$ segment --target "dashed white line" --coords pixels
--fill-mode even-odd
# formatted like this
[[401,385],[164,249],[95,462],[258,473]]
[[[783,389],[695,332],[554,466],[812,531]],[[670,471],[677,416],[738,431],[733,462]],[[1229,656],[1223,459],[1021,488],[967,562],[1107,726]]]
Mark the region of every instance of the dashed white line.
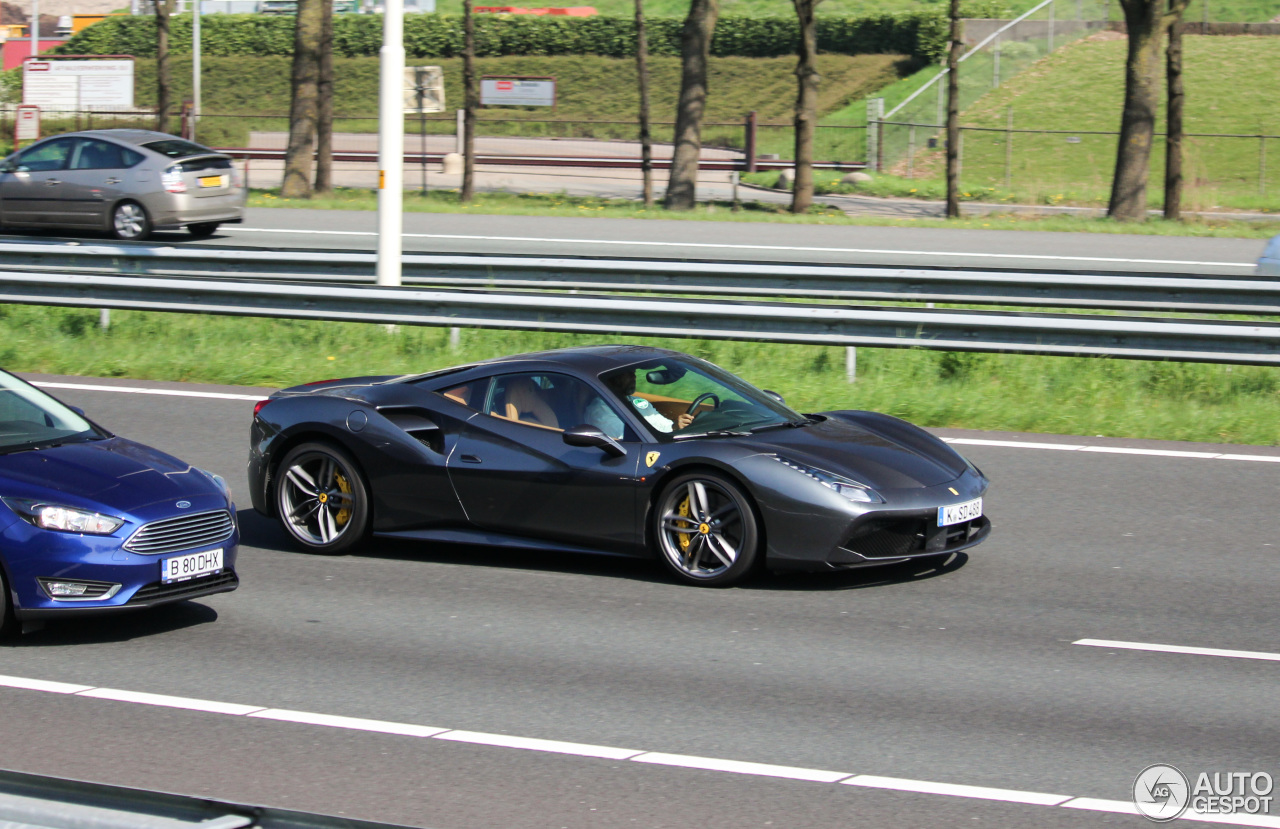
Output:
[[866,775],[858,775],[849,779],[844,780],[842,784],[911,792],[1020,803],[1043,806],[1056,806],[1073,799],[1070,795],[1063,795],[954,784],[940,783],[907,779]]
[[1097,446],[1069,444],[1060,444],[964,438],[941,438],[950,445],[966,445],[1008,448],[1063,451],[1194,459],[1240,461],[1280,462],[1280,456],[1203,452],[1125,447]]
[[[989,258],[997,259],[1054,260],[1105,263],[1235,267],[1251,269],[1257,267],[1255,262],[1242,263],[1187,260],[1174,260],[1034,254],[847,248],[815,246],[793,246],[627,240],[446,234],[404,233],[403,238],[451,240],[565,244],[696,248],[742,250],[908,255],[917,256]],[[376,231],[341,231],[236,227],[227,229],[227,233],[244,233],[331,235],[377,237]]]
[[[703,770],[720,773],[768,777],[818,783],[836,784],[913,793],[1113,813],[1138,814],[1133,803],[1047,793],[918,780],[705,757],[654,752],[597,745],[437,728],[427,726],[256,706],[0,675],[0,687],[188,710],[297,724],[457,742],[484,746],[537,751],[599,759]],[[1261,815],[1209,815],[1188,811],[1183,819],[1280,829],[1280,818]],[[1081,640],[1078,644],[1103,640]]]
[[39,388],[121,393],[228,400],[249,401],[257,401],[263,399],[262,395],[255,396],[251,395],[183,390],[86,384],[39,381],[31,383]]
[[1189,655],[1210,656],[1280,662],[1280,653],[1276,653],[1184,646],[1095,639],[1086,638],[1073,642],[1073,644],[1092,647]]

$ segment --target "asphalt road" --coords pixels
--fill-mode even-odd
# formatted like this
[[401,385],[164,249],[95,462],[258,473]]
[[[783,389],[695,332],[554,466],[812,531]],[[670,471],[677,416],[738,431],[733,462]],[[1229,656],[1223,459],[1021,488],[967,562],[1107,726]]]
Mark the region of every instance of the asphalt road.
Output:
[[[404,217],[404,250],[416,252],[569,255],[578,256],[919,266],[1020,268],[1251,275],[1266,240],[1019,231],[959,230],[932,228],[797,225],[770,223],[408,213]],[[244,225],[224,225],[213,239],[195,240],[184,232],[160,233],[146,244],[241,246],[277,249],[376,250],[377,213],[370,211],[334,211],[284,208],[249,208]],[[61,237],[49,234],[34,238],[86,240],[84,236]],[[33,239],[11,233],[8,238]]]
[[[962,449],[995,481],[986,506],[996,526],[989,541],[940,570],[900,567],[854,574],[762,576],[736,590],[702,590],[670,584],[655,563],[376,541],[357,554],[323,558],[294,551],[274,525],[243,509],[240,591],[128,617],[51,625],[0,651],[0,674],[499,735],[1125,802],[1136,773],[1154,762],[1172,763],[1186,771],[1276,771],[1276,661],[1078,646],[1082,638],[1266,652],[1276,650],[1275,464],[1257,461],[967,444]],[[941,826],[1066,827],[1147,825],[1140,816],[742,774],[395,735],[0,687],[0,767],[431,827],[934,827]],[[246,505],[244,463],[252,401],[61,389],[55,393],[126,436],[141,439],[227,477]],[[952,437],[1278,457],[1278,449],[947,432]],[[102,380],[117,385],[255,395],[253,390]]]

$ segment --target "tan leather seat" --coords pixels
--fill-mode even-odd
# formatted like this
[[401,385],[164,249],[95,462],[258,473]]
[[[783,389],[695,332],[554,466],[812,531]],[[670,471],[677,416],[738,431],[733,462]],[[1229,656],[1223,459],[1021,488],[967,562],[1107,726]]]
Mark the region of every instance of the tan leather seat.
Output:
[[553,428],[560,428],[557,417],[551,407],[543,397],[541,391],[530,379],[521,377],[507,381],[504,399],[504,414],[508,419]]

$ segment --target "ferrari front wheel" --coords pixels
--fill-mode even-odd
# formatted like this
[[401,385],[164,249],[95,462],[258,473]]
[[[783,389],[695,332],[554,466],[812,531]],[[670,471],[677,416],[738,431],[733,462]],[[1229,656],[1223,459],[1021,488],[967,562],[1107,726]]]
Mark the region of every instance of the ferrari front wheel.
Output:
[[736,483],[710,472],[697,472],[678,476],[666,486],[658,500],[653,533],[662,562],[680,581],[701,586],[727,586],[738,581],[751,571],[757,560],[760,535],[754,511],[746,495]]
[[330,554],[345,552],[363,541],[369,522],[369,508],[366,486],[357,464],[345,451],[325,443],[306,443],[293,448],[280,463],[276,486],[277,513],[284,528],[297,543],[311,551]]

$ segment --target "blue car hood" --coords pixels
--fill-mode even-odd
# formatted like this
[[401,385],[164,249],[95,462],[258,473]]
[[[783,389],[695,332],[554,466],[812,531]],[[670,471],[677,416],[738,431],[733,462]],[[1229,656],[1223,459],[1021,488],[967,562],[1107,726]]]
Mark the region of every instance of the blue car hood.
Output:
[[861,412],[828,412],[822,422],[799,428],[768,430],[748,439],[752,449],[770,451],[799,463],[848,477],[877,489],[903,489],[934,486],[956,480],[967,468],[964,459],[948,446],[922,430],[896,418]]
[[44,449],[0,455],[0,495],[51,500],[61,498],[63,503],[128,512],[165,500],[206,498],[217,489],[209,478],[189,465],[165,453],[125,439],[113,437],[105,440],[70,444]]

